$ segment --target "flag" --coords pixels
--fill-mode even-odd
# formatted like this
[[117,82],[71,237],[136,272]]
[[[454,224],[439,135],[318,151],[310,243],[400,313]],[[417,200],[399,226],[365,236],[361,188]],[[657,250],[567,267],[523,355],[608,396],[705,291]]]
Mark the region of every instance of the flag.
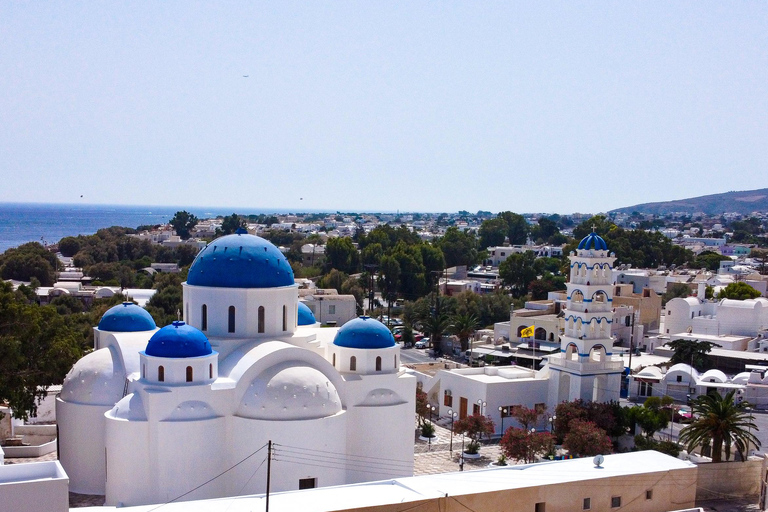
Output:
[[534,335],[535,326],[532,325],[532,326],[522,329],[520,335],[522,337],[533,337]]

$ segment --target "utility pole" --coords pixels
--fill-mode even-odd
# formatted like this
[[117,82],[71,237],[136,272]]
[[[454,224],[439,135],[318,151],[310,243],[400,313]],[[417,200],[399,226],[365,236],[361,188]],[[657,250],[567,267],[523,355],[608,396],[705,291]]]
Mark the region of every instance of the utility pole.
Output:
[[271,470],[272,448],[272,442],[270,439],[268,442],[267,471],[266,492],[266,507],[265,512],[269,512],[270,485],[271,475]]

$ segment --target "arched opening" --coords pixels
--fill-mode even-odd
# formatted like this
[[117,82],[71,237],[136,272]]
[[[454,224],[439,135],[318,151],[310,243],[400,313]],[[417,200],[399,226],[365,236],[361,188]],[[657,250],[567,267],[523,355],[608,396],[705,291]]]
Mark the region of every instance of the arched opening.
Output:
[[355,356],[351,356],[350,359],[350,371],[356,371],[356,358]]
[[187,323],[189,323],[189,303],[187,302],[185,306],[185,310],[184,321]]
[[584,265],[580,265],[580,276],[582,277],[586,277],[587,271],[587,269],[586,264]]
[[539,327],[541,328],[536,328],[534,332],[534,339],[539,340],[546,341],[547,336],[547,332],[546,329]]
[[558,372],[560,375],[558,389],[558,402],[570,401],[570,385],[571,383],[570,374],[563,372]]
[[259,306],[258,311],[258,333],[264,333],[265,331],[265,311],[263,306]]
[[579,354],[578,347],[573,343],[571,343],[567,346],[565,356],[566,360],[573,361],[578,361]]
[[144,364],[142,364],[142,378],[146,378],[146,365]]
[[601,362],[605,360],[606,354],[605,348],[601,345],[596,345],[590,350],[589,357],[590,362]]
[[163,366],[159,366],[158,369],[158,381],[160,382],[164,382],[164,368]]
[[584,297],[583,293],[579,290],[574,290],[571,295],[571,299],[570,299],[572,303],[582,303],[584,299]]
[[282,313],[282,329],[283,331],[287,331],[287,306],[283,304]]
[[187,366],[186,369],[186,382],[192,382],[193,380],[193,369],[191,366]]
[[552,342],[554,341],[554,333],[551,332],[549,335],[549,341]]
[[528,326],[524,325],[522,325],[518,327],[517,332],[517,337],[522,337],[522,331],[528,328]]
[[380,356],[377,356],[376,359],[375,363],[376,365],[376,371],[381,371],[382,367],[382,360]]
[[393,357],[394,361],[394,368],[397,369],[398,367],[397,361],[397,357],[396,353]]
[[213,371],[212,364],[209,364],[209,379],[212,379],[213,377]]
[[333,353],[332,356],[332,364],[335,368],[336,366],[336,353]]
[[231,333],[235,333],[235,317],[236,311],[234,306],[230,306],[228,310],[228,332]]
[[607,296],[605,292],[603,291],[598,291],[593,294],[592,299],[593,303],[606,303],[607,301]]
[[207,331],[208,324],[207,323],[207,305],[203,304],[201,308],[201,330],[203,331]]
[[597,402],[602,402],[606,401],[606,391],[607,377],[604,375],[599,375],[594,377],[593,386],[592,401]]

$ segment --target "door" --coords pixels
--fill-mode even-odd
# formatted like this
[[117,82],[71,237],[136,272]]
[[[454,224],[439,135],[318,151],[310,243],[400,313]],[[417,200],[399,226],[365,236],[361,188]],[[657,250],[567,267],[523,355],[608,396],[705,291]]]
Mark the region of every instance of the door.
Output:
[[467,416],[468,399],[464,397],[460,397],[460,405],[459,418],[462,419],[466,418]]

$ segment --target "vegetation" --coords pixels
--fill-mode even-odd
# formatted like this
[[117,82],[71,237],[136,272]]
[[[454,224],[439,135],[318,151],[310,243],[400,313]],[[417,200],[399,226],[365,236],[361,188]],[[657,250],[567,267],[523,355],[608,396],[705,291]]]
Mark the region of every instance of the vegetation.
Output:
[[761,292],[760,292],[744,282],[735,282],[727,285],[718,295],[718,299],[730,299],[737,300],[754,299],[761,296]]
[[655,433],[666,428],[672,417],[672,411],[670,407],[673,403],[673,399],[667,395],[663,397],[648,397],[642,406],[635,406],[628,409],[627,418],[630,426],[636,425],[640,427],[645,435],[646,439],[652,439]]
[[735,447],[742,460],[746,460],[746,454],[749,446],[754,445],[757,449],[760,445],[760,441],[753,432],[757,432],[757,427],[746,409],[749,404],[745,402],[738,403],[734,401],[735,389],[723,396],[716,392],[712,394],[699,396],[693,404],[694,421],[682,429],[680,433],[680,442],[686,444],[689,452],[697,446],[712,446],[712,462],[721,462],[723,450],[727,461],[730,459],[732,448]]
[[195,227],[199,220],[196,216],[186,211],[177,211],[169,223],[173,228],[178,236],[183,240],[189,239],[191,230]]
[[699,371],[704,371],[711,368],[712,364],[708,354],[715,347],[720,347],[720,345],[711,342],[682,339],[677,339],[667,345],[675,352],[669,362],[673,364],[684,363],[692,366]]
[[502,437],[500,443],[503,454],[510,459],[521,460],[527,463],[533,462],[539,457],[552,451],[554,444],[554,436],[548,432],[531,432],[530,430],[521,428],[508,428]]
[[569,432],[565,437],[562,446],[575,456],[580,457],[602,454],[612,453],[613,449],[612,443],[604,430],[600,428],[593,422],[579,419],[575,419],[569,425]]
[[454,422],[454,432],[461,433],[465,433],[471,440],[466,450],[467,453],[476,453],[480,445],[480,440],[484,437],[488,438],[494,433],[495,425],[490,417],[479,414],[475,414],[456,421]]

